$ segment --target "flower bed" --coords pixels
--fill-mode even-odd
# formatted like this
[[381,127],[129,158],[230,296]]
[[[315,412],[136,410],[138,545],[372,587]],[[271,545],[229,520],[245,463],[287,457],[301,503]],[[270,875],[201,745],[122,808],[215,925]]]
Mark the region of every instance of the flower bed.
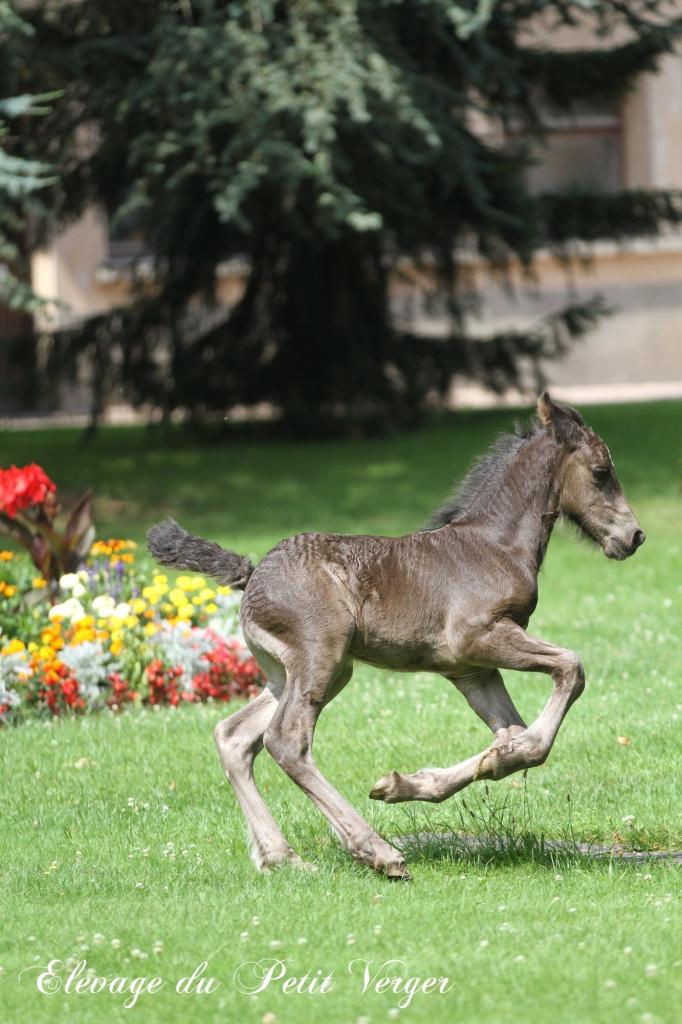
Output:
[[83,569],[62,575],[52,587],[34,569],[28,557],[0,550],[0,722],[19,721],[25,716],[85,713],[105,708],[121,710],[135,703],[176,705],[207,700],[227,701],[256,694],[264,682],[261,671],[240,638],[238,622],[239,595],[197,576],[180,576],[173,582],[161,573],[147,579],[135,563],[135,543],[123,540],[95,541]]

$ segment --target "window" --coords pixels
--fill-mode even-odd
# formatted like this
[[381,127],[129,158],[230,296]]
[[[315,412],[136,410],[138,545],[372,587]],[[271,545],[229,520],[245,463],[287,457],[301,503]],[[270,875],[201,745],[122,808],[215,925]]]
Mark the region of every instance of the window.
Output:
[[570,115],[549,112],[543,121],[547,133],[542,140],[530,140],[523,132],[507,131],[507,139],[528,142],[531,155],[536,161],[527,171],[527,182],[533,192],[564,190],[574,188],[612,192],[621,189],[623,181],[622,156],[622,128],[621,119],[616,109],[591,107],[577,110]]

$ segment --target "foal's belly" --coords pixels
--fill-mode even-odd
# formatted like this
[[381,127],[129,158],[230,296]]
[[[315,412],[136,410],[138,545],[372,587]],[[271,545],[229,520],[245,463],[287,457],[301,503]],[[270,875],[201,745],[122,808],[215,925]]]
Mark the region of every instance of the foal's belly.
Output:
[[460,661],[449,645],[442,640],[434,642],[411,640],[400,640],[385,638],[369,638],[356,636],[350,647],[350,654],[358,660],[377,667],[404,672],[421,671],[448,672]]

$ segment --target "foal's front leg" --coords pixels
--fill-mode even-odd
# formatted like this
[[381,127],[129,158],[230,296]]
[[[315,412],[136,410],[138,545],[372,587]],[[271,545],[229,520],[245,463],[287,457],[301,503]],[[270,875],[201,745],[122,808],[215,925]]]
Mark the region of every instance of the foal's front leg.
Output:
[[370,793],[371,798],[392,802],[409,800],[442,801],[477,779],[500,779],[513,772],[543,763],[548,755],[565,714],[584,688],[584,675],[581,663],[575,653],[552,645],[531,636],[511,620],[502,620],[491,628],[471,652],[472,663],[478,660],[480,666],[494,666],[519,670],[543,672],[552,675],[554,689],[546,706],[531,727],[512,730],[496,738],[492,746],[475,756],[448,769],[425,769],[410,775],[402,775],[392,772],[380,779]]

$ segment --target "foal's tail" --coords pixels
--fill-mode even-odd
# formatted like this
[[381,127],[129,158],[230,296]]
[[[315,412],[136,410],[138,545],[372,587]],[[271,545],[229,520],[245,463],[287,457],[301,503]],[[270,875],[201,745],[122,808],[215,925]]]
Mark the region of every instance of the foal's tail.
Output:
[[248,558],[222,548],[217,543],[197,537],[184,530],[172,518],[155,525],[148,531],[147,540],[148,548],[157,562],[170,568],[187,570],[206,574],[217,578],[221,583],[237,589],[244,589],[255,567]]

